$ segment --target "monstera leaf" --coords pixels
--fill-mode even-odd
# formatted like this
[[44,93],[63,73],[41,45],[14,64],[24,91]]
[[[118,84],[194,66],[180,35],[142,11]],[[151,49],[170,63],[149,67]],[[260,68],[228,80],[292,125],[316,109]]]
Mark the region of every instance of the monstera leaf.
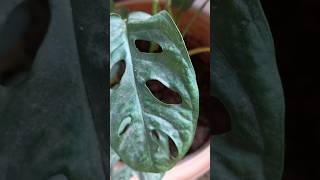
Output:
[[[115,14],[110,15],[110,64],[111,72],[121,64],[124,69],[122,77],[117,84],[113,85],[110,90],[110,103],[111,107],[110,120],[110,136],[111,146],[124,162],[132,168],[139,171],[156,172],[162,172],[171,168],[177,161],[183,157],[191,145],[195,131],[199,108],[199,98],[195,75],[191,62],[182,37],[173,21],[167,12],[163,11],[153,16],[140,12],[132,13],[126,21],[119,16]],[[177,103],[172,103],[164,102],[156,97],[147,84],[151,81],[156,81],[177,94],[181,100]],[[154,52],[150,53],[140,48],[137,43],[141,41],[145,41],[155,43],[159,45],[161,51]]]
[[[106,12],[108,4],[105,0],[51,0],[47,1],[31,0],[0,0],[0,32],[7,32],[9,37],[7,42],[0,40],[0,44],[9,42],[1,52],[5,53],[15,42],[24,33],[13,32],[11,37],[10,33],[3,30],[8,24],[17,28],[24,27],[29,28],[28,21],[24,21],[23,12],[35,13],[29,9],[25,11],[19,8],[32,8],[41,3],[46,3],[50,12],[50,20],[43,41],[38,49],[34,49],[36,54],[31,66],[23,75],[22,79],[7,79],[6,83],[0,84],[0,180],[100,180],[109,178],[107,171],[109,166],[107,113],[108,106],[107,99],[108,94],[106,56],[108,52],[106,47],[108,27],[106,20],[108,16]],[[34,18],[39,16],[29,16],[34,24]],[[14,22],[20,24],[16,26],[7,22]],[[12,59],[3,59],[9,62]],[[23,6],[26,2],[29,6]]]
[[259,1],[257,0],[216,0],[213,4],[213,47],[214,49],[211,68],[212,92],[225,106],[231,117],[231,123],[232,127],[231,132],[223,136],[213,136],[212,161],[212,179],[217,180],[236,180],[240,179],[253,180],[279,180],[282,178],[284,142],[284,98],[281,83],[277,69],[273,41],[268,25]]

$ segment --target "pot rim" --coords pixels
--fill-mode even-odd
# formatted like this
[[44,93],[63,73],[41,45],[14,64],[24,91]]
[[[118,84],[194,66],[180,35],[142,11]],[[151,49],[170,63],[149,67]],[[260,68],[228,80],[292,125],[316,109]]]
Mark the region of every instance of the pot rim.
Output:
[[[205,173],[209,171],[210,167],[210,140],[207,140],[200,148],[188,155],[183,158],[182,160],[178,161],[176,165],[171,169],[166,172],[163,178],[163,180],[170,180],[174,179],[185,180],[193,180],[200,177],[201,176]],[[117,164],[115,165],[120,167],[124,165],[125,164]],[[132,180],[137,180],[137,178],[133,176]],[[198,162],[200,161],[204,163],[195,163],[193,162]],[[179,172],[183,171],[186,173],[181,173]],[[192,179],[189,178],[192,177]],[[185,170],[188,169],[190,170]]]
[[[150,3],[150,0],[126,0],[122,1],[115,3],[115,6],[118,7],[122,7],[127,5],[130,4],[138,2],[141,3]],[[210,1],[209,2],[206,6],[206,8],[204,8],[202,12],[207,15],[210,15]],[[196,0],[194,4],[193,4],[191,8],[194,9],[196,9],[200,7],[200,4],[198,3],[205,0]],[[167,2],[164,0],[160,0],[161,3]],[[208,6],[209,8],[207,8]]]
[[[210,140],[209,140],[204,144],[196,151],[186,156],[180,161],[171,169],[164,174],[163,180],[170,180],[174,179],[185,180],[193,180],[198,178],[210,170]],[[196,162],[202,162],[200,163],[194,163]],[[185,173],[181,173],[182,170]],[[189,178],[192,177],[192,179]]]

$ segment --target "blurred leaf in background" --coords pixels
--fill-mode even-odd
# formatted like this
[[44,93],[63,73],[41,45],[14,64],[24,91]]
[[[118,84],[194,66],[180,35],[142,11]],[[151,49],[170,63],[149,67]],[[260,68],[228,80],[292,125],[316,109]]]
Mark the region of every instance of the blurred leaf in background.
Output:
[[215,0],[213,4],[213,55],[211,61],[211,81],[212,93],[223,103],[230,115],[232,128],[230,132],[222,136],[214,136],[213,139],[211,176],[215,180],[220,180],[224,179],[233,180],[243,179],[250,180],[278,180],[282,179],[284,154],[284,116],[285,110],[284,97],[281,82],[277,68],[273,40],[268,24],[261,6],[259,0]]
[[[106,111],[108,107],[107,63],[108,55],[107,49],[108,35],[107,16],[105,12],[108,6],[106,0],[50,0],[46,1],[40,0],[0,0],[0,38],[4,37],[6,41],[0,40],[1,62],[11,63],[14,59],[10,56],[6,57],[1,55],[6,54],[17,44],[25,44],[17,54],[22,51],[34,55],[23,60],[30,60],[29,67],[22,75],[19,70],[0,82],[0,180],[7,180],[60,180],[77,179],[95,180],[108,178],[109,156],[107,145],[108,132],[107,123],[108,115]],[[33,40],[39,41],[38,46],[33,46]],[[31,37],[25,39],[26,34]]]

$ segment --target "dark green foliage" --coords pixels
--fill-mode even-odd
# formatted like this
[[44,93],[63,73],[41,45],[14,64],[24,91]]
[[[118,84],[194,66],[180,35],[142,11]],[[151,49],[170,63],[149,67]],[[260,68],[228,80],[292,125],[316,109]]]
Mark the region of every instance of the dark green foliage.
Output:
[[[106,179],[110,176],[107,173],[109,164],[107,140],[108,134],[107,122],[108,116],[107,111],[108,107],[107,100],[108,91],[107,84],[108,75],[106,63],[108,28],[106,21],[108,16],[106,10],[108,5],[106,1],[100,0],[93,1],[89,0],[50,0],[48,6],[50,13],[50,19],[47,32],[31,63],[31,68],[24,72],[22,79],[9,79],[7,83],[1,83],[0,89],[0,180],[7,180],[68,180],[89,180]],[[13,17],[9,15],[23,3],[28,1],[17,1],[5,0],[0,2],[0,32],[4,32],[6,25],[3,24]],[[7,49],[3,43],[12,43],[18,39],[14,37],[20,37],[19,33],[12,32],[12,37],[9,33],[7,42],[0,41],[1,52],[6,53]],[[17,11],[20,20],[15,27],[24,27],[24,20],[19,13],[24,11]],[[12,59],[3,59],[9,61]]]
[[211,73],[212,92],[224,104],[230,115],[232,120],[232,130],[225,136],[213,136],[212,163],[211,172],[213,180],[236,180],[240,179],[251,180],[280,180],[282,175],[284,150],[284,98],[281,83],[277,69],[273,41],[268,25],[259,1],[257,0],[216,0],[213,4],[213,50]]

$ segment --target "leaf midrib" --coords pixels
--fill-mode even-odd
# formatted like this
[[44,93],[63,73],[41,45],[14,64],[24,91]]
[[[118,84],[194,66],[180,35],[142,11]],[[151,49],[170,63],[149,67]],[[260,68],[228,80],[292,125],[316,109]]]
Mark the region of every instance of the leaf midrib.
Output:
[[151,152],[149,143],[146,142],[148,142],[147,139],[149,139],[147,132],[147,128],[145,122],[143,114],[144,110],[142,109],[145,109],[143,104],[141,102],[141,98],[142,100],[140,93],[139,94],[137,83],[138,81],[136,77],[136,73],[134,70],[134,60],[132,54],[132,50],[133,46],[129,45],[131,44],[130,42],[129,31],[127,22],[125,22],[127,30],[126,32],[127,32],[126,36],[127,36],[127,46],[130,53],[130,58],[132,66],[131,69],[133,76],[134,82],[133,80],[134,85],[134,89],[135,89],[137,95],[137,99],[139,104],[140,109],[139,110],[141,118],[142,124],[143,122],[144,129],[144,133],[146,138],[145,145],[147,146],[148,150],[148,158],[149,156],[152,163],[153,163],[152,166],[154,165],[154,160],[152,156],[151,157]]

